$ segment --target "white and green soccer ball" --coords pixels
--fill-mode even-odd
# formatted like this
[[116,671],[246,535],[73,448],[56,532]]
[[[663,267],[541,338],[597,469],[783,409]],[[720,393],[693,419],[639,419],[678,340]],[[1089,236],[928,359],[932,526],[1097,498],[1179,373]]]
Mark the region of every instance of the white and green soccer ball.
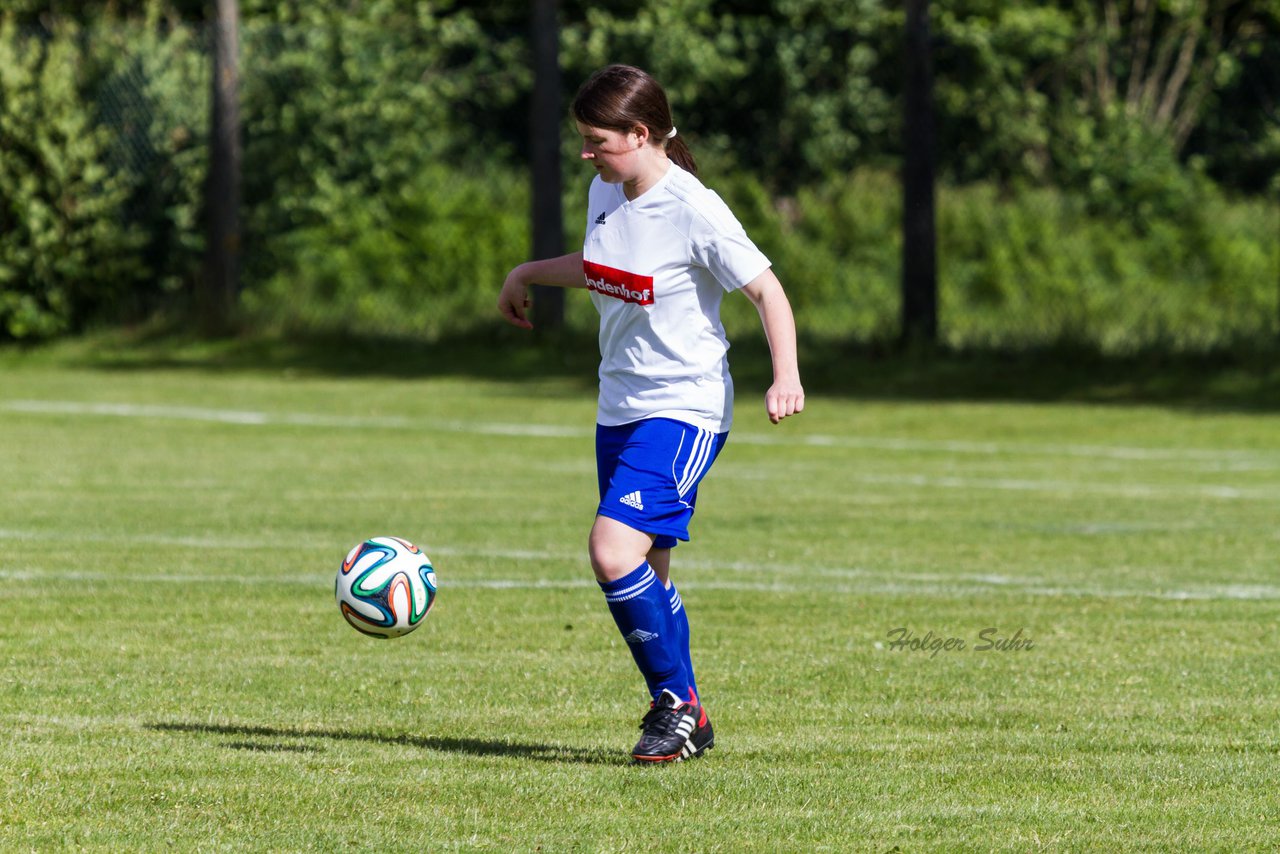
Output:
[[421,549],[402,538],[383,536],[368,539],[352,548],[342,563],[336,577],[335,596],[342,615],[353,628],[369,636],[380,638],[400,637],[416,629],[430,612],[437,594],[437,578],[431,561]]

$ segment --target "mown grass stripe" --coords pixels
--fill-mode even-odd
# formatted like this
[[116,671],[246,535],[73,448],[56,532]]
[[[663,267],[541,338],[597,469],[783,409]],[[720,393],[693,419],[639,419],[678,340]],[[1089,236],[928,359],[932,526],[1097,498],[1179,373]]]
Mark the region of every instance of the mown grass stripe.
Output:
[[[167,405],[20,399],[0,402],[0,410],[28,414],[117,417],[199,421],[247,426],[271,426],[275,425],[357,429],[409,429],[443,432],[467,431],[480,434],[521,438],[588,438],[594,434],[590,428],[558,425],[412,418],[396,416],[341,416],[294,412],[270,413],[262,411]],[[1146,461],[1217,461],[1280,467],[1280,451],[1217,448],[1164,448],[1118,445],[984,442],[942,439],[937,440],[848,435],[794,434],[779,436],[738,431],[732,436],[735,444],[826,447],[914,453],[939,453],[990,456],[1019,455]]]

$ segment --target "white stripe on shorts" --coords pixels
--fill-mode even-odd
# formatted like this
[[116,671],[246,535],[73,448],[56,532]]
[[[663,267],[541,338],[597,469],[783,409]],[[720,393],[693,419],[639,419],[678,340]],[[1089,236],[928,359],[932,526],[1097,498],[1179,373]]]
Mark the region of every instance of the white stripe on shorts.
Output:
[[[711,431],[703,428],[695,428],[697,433],[682,475],[677,480],[677,493],[682,498],[687,494],[703,475],[707,467],[716,437]],[[675,462],[673,460],[673,475]]]

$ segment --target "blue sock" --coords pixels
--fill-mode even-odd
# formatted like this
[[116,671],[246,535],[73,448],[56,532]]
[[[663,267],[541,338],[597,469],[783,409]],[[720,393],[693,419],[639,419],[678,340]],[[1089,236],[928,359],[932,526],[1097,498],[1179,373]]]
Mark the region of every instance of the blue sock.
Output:
[[672,617],[670,599],[648,563],[644,562],[634,571],[620,579],[600,584],[615,622],[645,679],[650,695],[655,699],[667,688],[682,699],[687,699],[690,683]]
[[688,617],[673,581],[667,589],[672,616],[672,622],[680,653],[688,679],[690,688],[696,696],[700,696],[697,688],[694,670],[691,662],[690,647],[690,635]]

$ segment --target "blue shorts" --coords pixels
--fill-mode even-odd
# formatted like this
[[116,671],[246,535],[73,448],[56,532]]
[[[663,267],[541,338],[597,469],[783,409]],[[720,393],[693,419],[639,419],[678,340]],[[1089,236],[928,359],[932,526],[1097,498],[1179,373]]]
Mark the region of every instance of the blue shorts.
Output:
[[652,418],[617,426],[597,425],[596,446],[600,502],[597,512],[655,537],[654,547],[671,548],[680,540],[689,541],[688,524],[694,512],[698,485],[725,444],[728,433],[717,434],[674,419]]

